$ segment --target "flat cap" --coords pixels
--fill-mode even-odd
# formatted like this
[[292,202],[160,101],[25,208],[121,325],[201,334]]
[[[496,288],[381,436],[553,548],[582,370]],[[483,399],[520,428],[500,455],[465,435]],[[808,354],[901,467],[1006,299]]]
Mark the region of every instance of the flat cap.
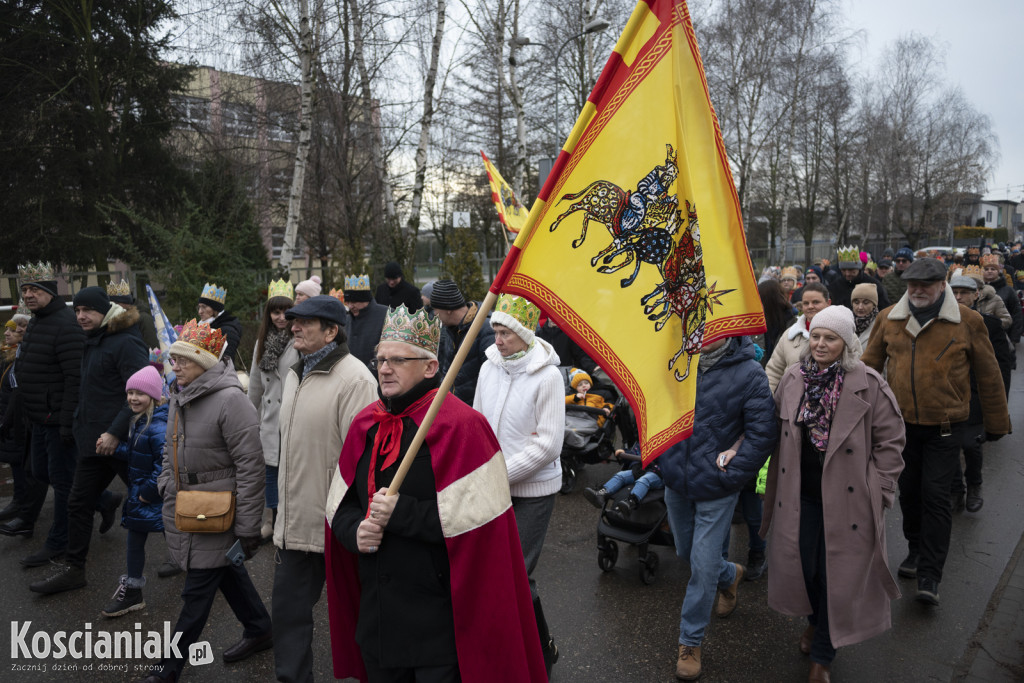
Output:
[[297,318],[316,318],[337,324],[340,328],[344,326],[347,318],[347,313],[343,305],[337,298],[326,295],[318,295],[307,299],[285,311],[285,317],[289,320]]
[[951,278],[950,283],[951,288],[957,288],[968,289],[976,291],[978,290],[978,283],[974,278],[963,275],[956,275]]
[[903,271],[901,278],[905,280],[928,281],[936,281],[945,280],[947,272],[947,268],[943,261],[932,258],[922,258],[916,260]]

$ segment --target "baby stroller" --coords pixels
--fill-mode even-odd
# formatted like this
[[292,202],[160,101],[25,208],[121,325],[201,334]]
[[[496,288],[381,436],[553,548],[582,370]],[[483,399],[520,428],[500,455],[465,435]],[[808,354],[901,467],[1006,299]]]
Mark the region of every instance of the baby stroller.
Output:
[[[618,542],[636,545],[638,549],[639,577],[646,586],[654,582],[659,562],[659,556],[649,548],[650,544],[672,546],[674,542],[667,524],[667,513],[663,489],[651,489],[642,500],[639,506],[627,513],[620,512],[615,505],[629,497],[633,486],[627,486],[608,496],[601,511],[597,529],[598,565],[602,571],[609,572],[615,567],[619,553]],[[623,452],[616,458],[627,467],[641,458]]]
[[[602,384],[593,388],[590,392],[602,395],[607,402],[614,404],[602,427],[597,425],[597,418],[606,416],[601,409],[584,405],[566,404],[566,431],[560,458],[562,470],[562,485],[560,490],[562,494],[572,493],[584,464],[593,464],[611,459],[614,452],[615,431],[624,415],[628,412],[628,403],[611,384]],[[560,368],[565,379],[570,368]],[[568,379],[565,386],[569,387]]]

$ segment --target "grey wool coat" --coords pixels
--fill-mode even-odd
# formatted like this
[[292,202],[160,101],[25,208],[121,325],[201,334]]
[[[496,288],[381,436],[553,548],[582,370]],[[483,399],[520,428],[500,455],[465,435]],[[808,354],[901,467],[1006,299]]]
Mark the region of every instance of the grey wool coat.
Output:
[[[238,538],[259,537],[264,505],[265,470],[256,411],[242,390],[233,368],[218,362],[183,389],[172,387],[162,470],[158,480],[158,487],[163,499],[163,521],[171,557],[182,568],[210,569],[227,565],[226,553]],[[183,490],[236,491],[236,508],[233,528],[221,534],[196,534],[180,532],[175,526],[175,497],[180,485]],[[178,433],[178,462],[180,482],[174,480],[174,430]]]
[[[859,361],[854,369],[847,371],[832,423],[824,463],[821,487],[823,506],[829,627],[833,646],[839,647],[867,640],[891,627],[890,601],[901,596],[887,563],[884,510],[893,506],[898,478],[904,466],[902,451],[906,440],[904,424],[894,395],[882,377]],[[802,425],[796,422],[804,391],[799,364],[785,371],[776,393],[780,443],[768,469],[761,537],[772,534],[767,547],[768,565],[768,605],[777,611],[796,617],[813,613],[805,588],[799,549]]]

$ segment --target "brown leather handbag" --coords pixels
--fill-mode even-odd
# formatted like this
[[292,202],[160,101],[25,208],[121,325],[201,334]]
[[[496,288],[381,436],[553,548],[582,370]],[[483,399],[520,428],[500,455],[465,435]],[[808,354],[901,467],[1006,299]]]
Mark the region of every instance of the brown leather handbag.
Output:
[[180,481],[178,466],[178,415],[176,411],[172,441],[174,472],[177,491],[175,502],[175,526],[179,531],[189,533],[224,533],[232,528],[235,511],[235,491],[208,491],[180,490]]

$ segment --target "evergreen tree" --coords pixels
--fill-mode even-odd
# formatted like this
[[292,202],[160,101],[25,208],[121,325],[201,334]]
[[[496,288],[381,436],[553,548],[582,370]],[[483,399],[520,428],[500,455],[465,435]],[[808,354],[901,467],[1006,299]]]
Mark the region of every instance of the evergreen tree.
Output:
[[[160,28],[175,16],[170,3],[163,0],[8,0],[0,5],[0,146],[4,151],[0,165],[0,211],[6,228],[0,233],[0,267],[9,270],[18,262],[38,259],[106,271],[108,257],[122,257],[137,247],[148,251],[141,219],[168,213],[179,196],[183,176],[174,164],[166,141],[175,117],[171,104],[171,92],[180,90],[188,69],[159,60],[169,41]],[[103,211],[104,204],[132,207],[130,213]]]

